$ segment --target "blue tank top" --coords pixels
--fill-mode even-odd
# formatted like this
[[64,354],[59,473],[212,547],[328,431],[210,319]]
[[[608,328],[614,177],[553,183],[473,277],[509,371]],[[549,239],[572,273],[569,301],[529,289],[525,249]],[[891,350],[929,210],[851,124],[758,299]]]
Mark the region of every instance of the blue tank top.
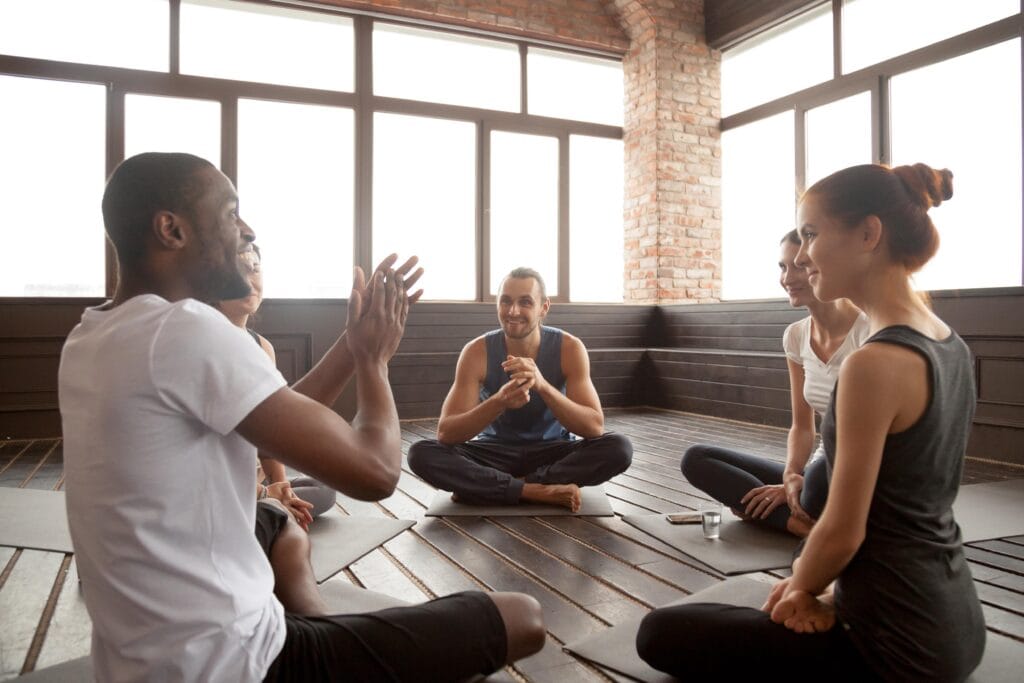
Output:
[[[531,391],[529,402],[520,408],[505,411],[481,432],[477,439],[506,442],[530,442],[552,440],[569,440],[570,434],[557,420],[546,404],[537,393]],[[541,342],[535,362],[545,380],[564,394],[565,390],[565,379],[561,365],[561,349],[563,333],[559,328],[541,326]],[[487,373],[479,394],[481,403],[498,391],[510,378],[501,366],[508,356],[504,332],[499,329],[485,335],[487,358]]]

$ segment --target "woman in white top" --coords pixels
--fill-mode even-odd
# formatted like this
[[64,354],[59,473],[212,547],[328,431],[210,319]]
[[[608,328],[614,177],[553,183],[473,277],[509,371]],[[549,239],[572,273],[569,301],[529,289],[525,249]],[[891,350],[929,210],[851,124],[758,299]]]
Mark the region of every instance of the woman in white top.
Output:
[[[257,476],[259,500],[269,497],[279,500],[289,511],[300,525],[306,528],[313,517],[318,516],[331,508],[336,501],[336,492],[326,485],[310,477],[302,476],[288,480],[284,465],[278,461],[260,454],[260,466]],[[218,302],[217,306],[232,323],[248,332],[259,346],[275,361],[276,357],[273,345],[266,339],[248,327],[248,322],[261,306],[263,284],[261,254],[256,244],[250,244],[247,250],[242,253],[242,261],[246,264],[251,293],[243,299]]]
[[681,465],[682,472],[690,482],[744,517],[804,537],[823,508],[827,496],[828,478],[821,448],[815,449],[816,434],[815,414],[824,414],[844,358],[861,345],[868,336],[867,318],[846,298],[824,303],[814,297],[805,270],[793,262],[800,247],[799,235],[793,229],[781,241],[780,284],[787,291],[792,307],[806,307],[811,315],[792,324],[784,331],[783,342],[789,371],[792,412],[792,424],[788,435],[786,464],[716,446],[694,445],[685,452]]

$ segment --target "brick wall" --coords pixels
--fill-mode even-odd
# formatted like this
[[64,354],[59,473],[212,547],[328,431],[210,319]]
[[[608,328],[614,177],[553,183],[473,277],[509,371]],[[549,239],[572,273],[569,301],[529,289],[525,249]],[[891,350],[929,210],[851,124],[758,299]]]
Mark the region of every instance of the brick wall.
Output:
[[437,3],[424,0],[320,0],[321,4],[372,11],[492,31],[496,30],[520,37],[555,41],[580,47],[587,47],[623,53],[629,48],[629,42],[609,3],[597,0],[443,0]]
[[594,47],[623,54],[625,78],[625,281],[627,303],[676,303],[717,301],[721,291],[720,138],[720,53],[707,47],[704,36],[703,0],[490,0],[426,2],[422,0],[322,0],[323,3],[502,32],[517,36],[559,42],[573,46]]

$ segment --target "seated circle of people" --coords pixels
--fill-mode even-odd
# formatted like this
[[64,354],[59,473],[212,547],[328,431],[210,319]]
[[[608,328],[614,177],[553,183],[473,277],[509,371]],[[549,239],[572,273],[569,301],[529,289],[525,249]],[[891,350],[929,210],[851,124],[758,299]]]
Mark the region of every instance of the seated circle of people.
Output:
[[[311,477],[302,475],[288,479],[285,466],[279,461],[265,454],[259,454],[259,466],[257,470],[257,500],[274,499],[280,502],[304,529],[316,517],[332,508],[336,500],[336,491]],[[240,255],[241,260],[251,292],[243,298],[217,302],[216,306],[234,325],[246,331],[276,365],[276,353],[274,347],[267,339],[249,327],[249,323],[260,307],[263,297],[262,252],[254,242],[247,245]]]
[[584,344],[572,334],[542,324],[551,306],[542,276],[533,269],[522,267],[512,270],[501,283],[496,309],[500,328],[470,341],[462,350],[458,360],[454,382],[444,402],[435,439],[417,442],[409,448],[408,463],[414,473],[440,490],[452,491],[454,501],[469,504],[517,504],[521,502],[552,504],[578,511],[581,501],[580,487],[601,484],[630,467],[633,444],[623,435],[605,432],[601,403],[590,377],[589,358]]
[[636,639],[637,652],[650,666],[684,680],[755,680],[778,671],[785,678],[854,681],[964,681],[979,664],[986,644],[985,622],[952,507],[959,488],[975,406],[974,368],[968,346],[913,289],[911,278],[936,252],[940,237],[927,211],[952,197],[952,172],[917,164],[909,166],[860,165],[841,170],[815,183],[799,200],[798,219],[801,245],[794,263],[806,268],[815,297],[824,302],[846,297],[868,316],[871,336],[845,359],[820,429],[832,476],[827,501],[788,577],[775,585],[762,609],[707,603],[672,606],[655,610],[643,618]]
[[766,458],[715,445],[697,444],[687,449],[681,462],[682,472],[689,482],[730,508],[743,518],[804,537],[824,507],[828,489],[827,461],[821,444],[815,449],[816,415],[824,415],[844,358],[861,346],[868,335],[868,318],[847,299],[823,302],[815,298],[805,269],[794,262],[801,243],[797,231],[792,230],[782,238],[779,264],[781,285],[786,292],[792,307],[807,307],[809,315],[787,327],[782,338],[789,373],[792,420],[787,439],[787,456],[785,464]]
[[[396,269],[397,255],[386,258],[368,280],[355,268],[344,331],[315,366],[291,388],[253,339],[206,302],[243,298],[251,292],[241,261],[255,233],[238,215],[238,197],[230,180],[208,161],[187,153],[146,153],[124,160],[109,178],[102,201],[103,223],[117,255],[119,277],[113,299],[85,312],[63,347],[59,373],[59,400],[63,426],[68,519],[86,607],[92,622],[92,664],[96,681],[186,681],[463,680],[539,651],[546,639],[541,610],[535,598],[517,593],[461,592],[412,606],[364,614],[326,615],[309,565],[307,536],[277,503],[257,505],[254,475],[259,450],[353,498],[376,501],[393,493],[401,470],[401,435],[386,368],[402,337],[409,307],[421,294],[407,292],[422,273],[414,258]],[[330,408],[353,376],[357,387],[357,414],[351,425]]]

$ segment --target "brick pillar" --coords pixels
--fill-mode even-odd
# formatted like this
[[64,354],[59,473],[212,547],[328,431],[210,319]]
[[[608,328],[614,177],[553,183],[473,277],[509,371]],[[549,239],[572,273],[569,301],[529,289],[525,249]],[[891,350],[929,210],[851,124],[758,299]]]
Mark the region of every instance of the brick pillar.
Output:
[[612,0],[621,23],[631,42],[624,63],[626,102],[624,129],[625,157],[625,281],[627,303],[677,303],[718,301],[721,289],[720,130],[720,55],[704,43],[703,0]]

